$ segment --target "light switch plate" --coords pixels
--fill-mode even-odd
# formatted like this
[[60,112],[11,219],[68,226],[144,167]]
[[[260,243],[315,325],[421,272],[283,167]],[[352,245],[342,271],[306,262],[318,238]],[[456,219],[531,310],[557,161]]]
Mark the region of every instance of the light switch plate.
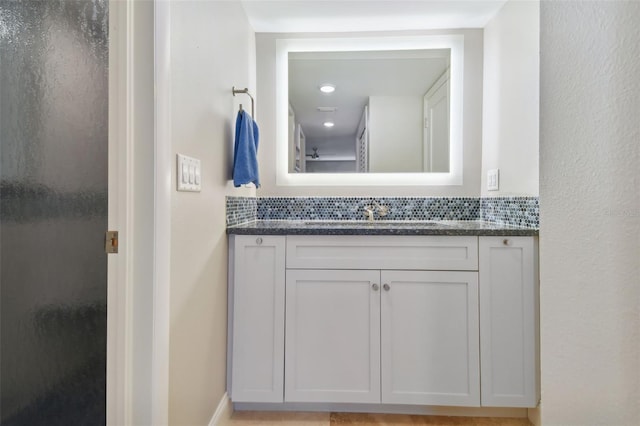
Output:
[[487,171],[487,190],[490,191],[495,191],[499,190],[499,169],[492,169]]
[[186,156],[181,154],[177,154],[177,171],[176,175],[177,179],[177,191],[197,192],[201,192],[201,163],[199,159]]

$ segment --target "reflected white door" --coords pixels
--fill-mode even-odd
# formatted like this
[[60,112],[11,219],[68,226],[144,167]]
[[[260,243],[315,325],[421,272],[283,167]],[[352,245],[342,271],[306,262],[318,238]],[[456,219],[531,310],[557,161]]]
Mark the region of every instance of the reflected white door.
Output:
[[449,144],[449,112],[450,108],[449,95],[449,72],[447,71],[427,92],[424,96],[424,163],[425,172],[449,172],[449,153],[450,149]]

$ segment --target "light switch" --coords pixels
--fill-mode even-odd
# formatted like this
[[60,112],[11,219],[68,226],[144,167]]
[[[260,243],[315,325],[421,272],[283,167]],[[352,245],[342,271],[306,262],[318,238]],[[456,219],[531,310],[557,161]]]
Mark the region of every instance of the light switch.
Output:
[[199,159],[186,156],[181,154],[177,154],[177,191],[200,192],[201,190],[201,163]]
[[492,169],[487,171],[487,190],[490,191],[495,191],[499,190],[499,169]]
[[186,163],[182,163],[181,165],[182,175],[182,183],[187,183],[188,181],[188,166]]

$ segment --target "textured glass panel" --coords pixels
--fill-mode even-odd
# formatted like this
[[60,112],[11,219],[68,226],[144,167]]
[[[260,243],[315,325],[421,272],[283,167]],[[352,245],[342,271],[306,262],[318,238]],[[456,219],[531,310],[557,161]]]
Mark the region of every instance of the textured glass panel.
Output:
[[103,244],[107,221],[108,61],[108,0],[80,1],[22,1],[0,0],[0,214],[0,424],[5,425],[97,425],[105,423],[106,349],[106,259]]

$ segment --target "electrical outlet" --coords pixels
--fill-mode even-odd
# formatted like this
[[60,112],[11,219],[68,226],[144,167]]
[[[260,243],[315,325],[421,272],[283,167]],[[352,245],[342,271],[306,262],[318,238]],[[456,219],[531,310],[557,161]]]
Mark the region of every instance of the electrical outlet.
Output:
[[183,155],[177,153],[177,191],[197,192],[201,192],[201,164],[200,160]]
[[487,171],[487,190],[490,191],[495,191],[499,190],[499,169],[492,169]]

